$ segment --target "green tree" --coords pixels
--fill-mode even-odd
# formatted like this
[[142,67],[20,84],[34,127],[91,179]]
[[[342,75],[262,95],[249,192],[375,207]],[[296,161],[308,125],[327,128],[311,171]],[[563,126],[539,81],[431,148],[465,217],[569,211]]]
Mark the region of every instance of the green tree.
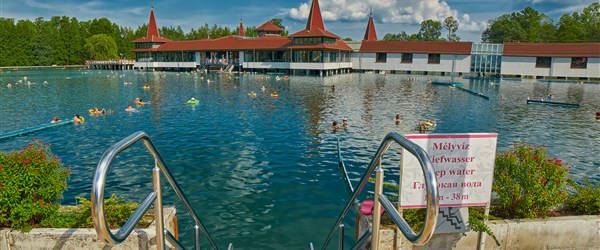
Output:
[[16,27],[13,19],[4,18],[0,18],[0,66],[10,66],[15,65],[13,59],[14,44],[12,35],[16,33]]
[[442,26],[441,22],[432,20],[426,20],[421,23],[421,27],[418,36],[420,40],[429,41],[435,41],[440,39],[441,34]]
[[289,35],[288,34],[288,31],[286,30],[284,25],[282,23],[282,19],[278,18],[274,18],[270,20],[270,22],[283,29],[282,35],[285,36]]
[[448,17],[443,20],[443,26],[447,31],[448,29],[448,35],[447,37],[448,41],[460,41],[460,37],[456,34],[457,29],[459,28],[459,24],[458,21],[451,16]]
[[90,37],[91,38],[86,39],[86,43],[85,47],[89,54],[92,60],[104,60],[119,59],[118,52],[116,43],[113,38],[108,35],[104,34],[98,34]]
[[586,41],[593,42],[600,42],[600,3],[595,2],[586,7],[582,12],[581,17],[581,21],[585,27],[586,33]]
[[527,7],[519,12],[514,12],[510,14],[505,14],[495,19],[489,21],[489,26],[482,34],[482,40],[485,42],[490,42],[497,43],[515,41],[536,42],[555,41],[555,29],[552,19],[530,7]]
[[560,19],[557,25],[556,37],[558,41],[565,42],[600,42],[600,3],[592,3],[591,5],[585,8],[581,13],[563,14]]

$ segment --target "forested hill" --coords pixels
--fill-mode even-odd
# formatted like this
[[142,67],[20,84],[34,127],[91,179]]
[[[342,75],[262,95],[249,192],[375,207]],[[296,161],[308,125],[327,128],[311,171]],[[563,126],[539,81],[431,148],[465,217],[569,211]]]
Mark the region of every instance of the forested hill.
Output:
[[[135,46],[131,41],[145,36],[147,31],[147,24],[141,25],[134,30],[128,27],[121,27],[107,19],[103,18],[86,21],[79,21],[75,18],[54,16],[49,21],[42,18],[34,20],[17,20],[0,17],[0,67],[7,66],[39,66],[62,65],[81,65],[87,60],[100,60],[124,58],[134,59],[135,55],[131,51]],[[238,28],[232,29],[215,25],[211,27],[206,24],[196,29],[191,29],[188,33],[184,33],[181,27],[161,27],[160,32],[161,36],[176,40],[189,40],[209,38],[216,38],[238,33]],[[245,27],[245,35],[254,37],[256,26]],[[275,18],[270,21],[283,28],[281,19]]]

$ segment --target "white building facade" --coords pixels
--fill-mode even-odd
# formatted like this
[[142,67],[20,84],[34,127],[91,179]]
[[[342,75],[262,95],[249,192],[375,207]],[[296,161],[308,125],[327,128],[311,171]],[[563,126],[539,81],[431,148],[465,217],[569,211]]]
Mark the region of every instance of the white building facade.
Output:
[[524,77],[527,78],[587,79],[600,80],[600,43],[505,43],[501,66],[501,72],[502,76]]

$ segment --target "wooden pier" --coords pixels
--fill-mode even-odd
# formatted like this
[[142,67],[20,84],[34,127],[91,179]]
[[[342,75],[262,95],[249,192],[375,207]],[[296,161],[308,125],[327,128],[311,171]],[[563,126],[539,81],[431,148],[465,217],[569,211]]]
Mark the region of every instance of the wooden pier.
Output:
[[127,60],[123,59],[125,60],[109,60],[103,61],[89,60],[85,62],[86,67],[90,69],[107,70],[132,70],[135,62],[135,60]]

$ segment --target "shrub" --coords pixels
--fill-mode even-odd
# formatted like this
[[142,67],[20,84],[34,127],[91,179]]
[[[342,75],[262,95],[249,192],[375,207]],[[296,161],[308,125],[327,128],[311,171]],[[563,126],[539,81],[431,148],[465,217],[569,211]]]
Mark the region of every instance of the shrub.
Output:
[[48,145],[44,145],[41,140],[35,140],[33,144],[30,144],[20,151],[14,151],[7,154],[0,152],[0,227],[10,227],[24,231],[28,231],[34,226],[40,223],[43,218],[54,215],[58,210],[60,205],[56,202],[62,197],[67,185],[66,181],[70,175],[70,171],[60,160],[57,156],[52,154]]
[[497,199],[493,199],[494,213],[505,218],[533,218],[546,217],[552,209],[562,204],[567,198],[567,194],[564,189],[564,185],[567,179],[568,171],[567,163],[563,164],[561,160],[554,158],[549,159],[546,154],[546,147],[529,146],[522,141],[506,152],[498,154],[495,161],[494,181],[492,188],[493,192],[497,195]]
[[[82,197],[77,197],[78,202],[79,204],[75,207],[57,213],[43,220],[40,225],[44,227],[63,228],[90,228],[94,227],[91,217],[91,201],[88,200]],[[124,199],[113,194],[103,202],[108,224],[110,228],[119,228],[129,219],[139,204],[134,202],[125,202]],[[150,224],[148,220],[143,220],[136,226],[141,227],[146,227]]]
[[583,178],[583,185],[579,185],[574,181],[570,180],[569,184],[573,189],[574,191],[569,197],[565,203],[565,209],[570,212],[577,214],[592,215],[600,215],[600,184],[594,184],[590,182],[588,178]]

